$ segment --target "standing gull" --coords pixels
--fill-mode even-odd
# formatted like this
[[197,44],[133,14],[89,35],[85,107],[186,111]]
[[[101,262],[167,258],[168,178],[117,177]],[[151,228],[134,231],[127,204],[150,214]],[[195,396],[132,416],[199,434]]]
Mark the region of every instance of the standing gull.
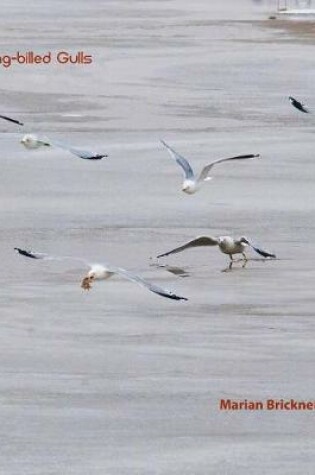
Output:
[[81,287],[85,290],[90,290],[95,280],[105,280],[111,277],[115,274],[117,274],[130,281],[134,282],[150,291],[163,297],[175,300],[188,300],[187,298],[179,296],[172,292],[164,289],[143,279],[132,272],[125,270],[125,269],[108,264],[90,264],[83,259],[67,256],[56,257],[43,253],[39,253],[26,250],[16,247],[15,251],[21,255],[33,259],[62,261],[69,260],[78,261],[86,266],[90,267],[90,269],[81,281]]
[[173,159],[175,159],[178,164],[182,169],[184,173],[184,180],[182,186],[182,191],[188,194],[194,194],[201,186],[202,182],[211,180],[213,178],[209,175],[210,171],[214,165],[227,161],[259,158],[261,156],[258,154],[253,154],[241,155],[228,158],[219,159],[212,162],[204,167],[200,173],[199,177],[196,177],[190,164],[187,159],[180,155],[172,148],[168,145],[161,139],[161,143],[166,147],[170,154]]
[[276,258],[275,254],[270,253],[262,249],[255,246],[244,236],[237,239],[235,239],[229,236],[222,236],[216,237],[200,236],[168,252],[158,255],[157,258],[159,258],[184,251],[185,250],[193,247],[210,246],[219,246],[220,251],[225,254],[229,255],[231,262],[233,262],[233,254],[242,254],[246,262],[248,260],[246,255],[245,250],[247,246],[253,249],[257,253],[265,258],[269,257]]
[[289,96],[289,100],[294,107],[304,113],[309,113],[309,111],[304,104],[300,102],[291,96]]

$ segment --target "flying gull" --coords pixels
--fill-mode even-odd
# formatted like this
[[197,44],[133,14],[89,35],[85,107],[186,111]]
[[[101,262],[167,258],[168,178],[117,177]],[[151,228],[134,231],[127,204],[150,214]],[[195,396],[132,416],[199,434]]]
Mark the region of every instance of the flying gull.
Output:
[[89,151],[84,150],[79,148],[70,146],[59,141],[52,141],[49,139],[44,139],[40,138],[34,134],[27,134],[22,138],[21,143],[28,149],[37,149],[43,146],[51,146],[60,148],[68,151],[82,159],[93,160],[99,160],[104,158],[109,156],[105,154],[100,154]]
[[[84,150],[76,147],[70,146],[62,142],[58,141],[52,141],[48,139],[39,138],[36,134],[27,134],[22,137],[21,143],[28,149],[37,149],[43,146],[47,147],[52,146],[60,148],[66,150],[82,159],[93,160],[99,160],[109,156],[106,154],[102,154]],[[0,115],[0,119],[1,118],[24,127],[24,123],[17,120],[4,115]]]
[[254,245],[244,236],[237,239],[235,239],[229,236],[222,236],[216,237],[200,236],[168,252],[158,255],[157,258],[159,258],[184,251],[185,250],[193,247],[210,246],[219,246],[220,251],[225,254],[229,255],[231,262],[233,262],[233,254],[242,254],[246,262],[248,260],[245,251],[246,247],[252,248],[255,252],[264,257],[267,258],[267,257],[276,258],[275,254],[270,253]]
[[188,300],[187,298],[179,296],[172,292],[164,289],[145,280],[132,272],[125,270],[125,269],[108,264],[90,264],[83,259],[67,256],[55,257],[44,253],[40,253],[26,250],[16,247],[15,250],[19,254],[28,258],[42,260],[53,260],[60,261],[69,260],[78,261],[82,264],[89,267],[90,269],[81,281],[81,287],[85,290],[90,290],[94,281],[101,280],[105,280],[111,277],[115,274],[117,274],[124,278],[137,284],[163,297],[175,300]]
[[292,105],[297,109],[304,113],[309,113],[309,110],[305,107],[306,106],[291,96],[289,96],[289,99]]
[[182,169],[184,173],[184,180],[182,186],[182,191],[188,194],[194,194],[199,188],[202,182],[211,180],[213,178],[209,174],[213,166],[223,162],[234,160],[238,160],[259,158],[261,156],[258,154],[253,154],[241,155],[228,158],[220,159],[214,161],[204,167],[200,173],[199,177],[196,177],[190,164],[187,159],[180,155],[172,148],[168,145],[161,139],[161,142],[166,148],[169,152],[172,158],[175,159],[178,164]]

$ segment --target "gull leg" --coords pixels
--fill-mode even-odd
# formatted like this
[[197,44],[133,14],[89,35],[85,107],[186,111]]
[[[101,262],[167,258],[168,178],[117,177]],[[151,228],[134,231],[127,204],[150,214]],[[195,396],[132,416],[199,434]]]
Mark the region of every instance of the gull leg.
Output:
[[243,263],[242,268],[245,268],[248,261],[248,259],[245,253],[246,252],[242,252],[242,254],[244,258],[244,265]]
[[228,272],[232,270],[233,262],[234,262],[232,258],[228,266],[221,271],[222,272]]

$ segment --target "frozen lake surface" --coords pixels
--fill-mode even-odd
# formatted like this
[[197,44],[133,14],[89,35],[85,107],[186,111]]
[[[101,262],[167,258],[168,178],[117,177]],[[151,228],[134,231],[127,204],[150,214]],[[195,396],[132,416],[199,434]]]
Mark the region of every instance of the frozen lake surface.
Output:
[[[83,51],[94,56],[92,65],[13,66],[0,72],[1,112],[26,122],[26,130],[110,155],[105,161],[87,162],[58,149],[29,152],[18,143],[23,131],[13,124],[1,121],[0,254],[1,261],[0,406],[1,433],[0,472],[6,475],[156,475],[311,474],[314,466],[314,418],[312,412],[223,412],[218,409],[220,398],[257,400],[282,399],[314,400],[315,163],[314,152],[314,115],[301,114],[289,104],[288,95],[301,99],[315,112],[314,40],[267,21],[273,2],[188,0],[140,1],[31,1],[2,1],[2,12],[6,20],[0,32],[1,54],[19,51]],[[146,278],[189,298],[188,303],[165,300],[117,277],[95,286],[88,295],[79,286],[85,270],[76,264],[40,262],[20,258],[12,250],[17,246],[58,255],[81,256],[96,262],[104,260],[137,271]],[[213,248],[202,248],[171,256],[160,263],[184,268],[190,276],[183,279],[155,266],[154,256],[200,234],[246,236],[279,256],[275,261],[250,260],[244,269],[239,262],[227,273],[228,258]],[[260,153],[263,159],[216,167],[213,180],[192,197],[181,193],[181,172],[158,141],[162,138],[190,160],[197,170],[213,159],[244,153]]]

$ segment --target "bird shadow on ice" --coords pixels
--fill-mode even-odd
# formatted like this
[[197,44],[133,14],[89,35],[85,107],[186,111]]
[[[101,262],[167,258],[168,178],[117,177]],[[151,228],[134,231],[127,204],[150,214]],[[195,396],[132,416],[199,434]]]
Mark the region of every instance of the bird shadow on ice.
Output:
[[[283,260],[278,258],[248,258],[247,260],[241,259],[236,259],[229,263],[227,266],[220,270],[220,272],[228,273],[229,272],[241,271],[249,266],[251,262],[259,262],[264,264],[268,262]],[[149,265],[150,267],[161,268],[172,274],[182,278],[189,277],[192,275],[190,270],[189,272],[186,268],[164,264],[160,264],[159,262],[151,262]],[[207,268],[210,266],[203,266]]]
[[162,268],[167,271],[177,276],[182,278],[189,277],[190,275],[190,273],[185,269],[177,266],[165,265],[157,263],[150,263],[150,267]]

